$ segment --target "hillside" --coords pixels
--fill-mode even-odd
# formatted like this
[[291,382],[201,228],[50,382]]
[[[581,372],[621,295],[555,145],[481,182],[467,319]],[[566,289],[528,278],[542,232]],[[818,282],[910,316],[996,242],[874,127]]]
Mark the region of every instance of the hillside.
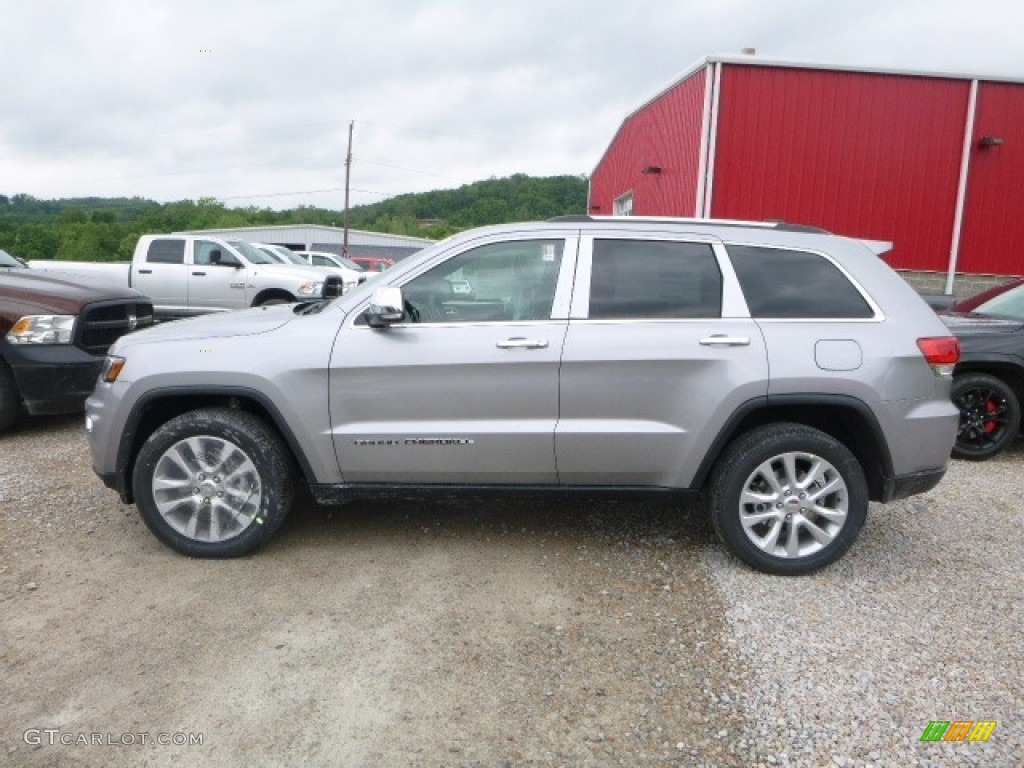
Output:
[[[283,211],[251,207],[230,209],[215,200],[183,201],[162,204],[142,198],[76,198],[42,200],[23,194],[0,196],[0,248],[25,259],[118,260],[129,259],[139,234],[197,229],[289,224],[341,225],[343,211],[304,206]],[[375,204],[354,207],[349,211],[351,228],[437,238],[474,226],[539,219],[586,212],[587,180],[581,176],[532,177],[520,174],[506,178],[484,180],[453,189],[401,195]]]

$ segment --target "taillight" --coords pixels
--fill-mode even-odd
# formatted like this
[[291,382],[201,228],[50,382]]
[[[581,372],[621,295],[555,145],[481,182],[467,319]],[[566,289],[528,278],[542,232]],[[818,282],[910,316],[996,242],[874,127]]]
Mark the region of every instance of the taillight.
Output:
[[944,376],[952,376],[954,366],[960,358],[960,347],[958,339],[952,335],[945,337],[930,337],[917,339],[917,344],[929,364],[937,375]]

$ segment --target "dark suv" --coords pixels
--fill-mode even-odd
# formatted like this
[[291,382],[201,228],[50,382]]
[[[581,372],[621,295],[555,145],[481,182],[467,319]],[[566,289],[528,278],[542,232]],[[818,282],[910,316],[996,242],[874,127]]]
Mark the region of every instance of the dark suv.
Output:
[[418,253],[335,301],[241,312],[133,334],[116,344],[86,414],[95,470],[126,500],[136,499],[144,521],[163,542],[191,556],[241,555],[264,543],[285,517],[297,476],[323,504],[370,496],[513,493],[684,494],[707,490],[714,529],[738,556],[756,568],[783,575],[810,572],[837,560],[856,539],[872,499],[883,502],[929,490],[944,474],[959,419],[948,395],[959,346],[933,311],[878,255],[886,246],[786,225],[685,220],[575,217],[539,223],[510,224],[465,232]]

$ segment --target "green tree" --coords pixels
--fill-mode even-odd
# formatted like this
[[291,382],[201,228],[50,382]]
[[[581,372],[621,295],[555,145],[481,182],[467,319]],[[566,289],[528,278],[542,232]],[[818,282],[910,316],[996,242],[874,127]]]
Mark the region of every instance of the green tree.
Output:
[[56,230],[51,226],[34,222],[21,225],[16,234],[13,250],[14,254],[25,259],[54,259],[60,244],[60,238]]

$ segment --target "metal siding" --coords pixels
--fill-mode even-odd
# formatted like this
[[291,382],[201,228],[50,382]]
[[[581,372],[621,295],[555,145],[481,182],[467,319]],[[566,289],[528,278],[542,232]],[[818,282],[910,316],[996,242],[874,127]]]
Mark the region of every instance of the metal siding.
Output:
[[[606,215],[613,213],[614,199],[633,191],[633,215],[694,216],[696,208],[696,195],[705,83],[705,74],[702,68],[626,119],[592,176],[589,203],[591,213]],[[661,166],[661,174],[645,174],[641,171],[648,166]]]
[[[964,222],[957,272],[1019,275],[1024,274],[1024,158],[1024,84],[980,82],[972,146]],[[1004,139],[1003,145],[982,149],[977,145],[983,136],[994,136]]]
[[949,255],[964,127],[970,83],[965,81],[868,73],[726,65],[722,79],[712,215],[719,218],[778,219],[819,226],[840,234],[895,242],[894,252],[886,259],[897,268],[945,270]]

